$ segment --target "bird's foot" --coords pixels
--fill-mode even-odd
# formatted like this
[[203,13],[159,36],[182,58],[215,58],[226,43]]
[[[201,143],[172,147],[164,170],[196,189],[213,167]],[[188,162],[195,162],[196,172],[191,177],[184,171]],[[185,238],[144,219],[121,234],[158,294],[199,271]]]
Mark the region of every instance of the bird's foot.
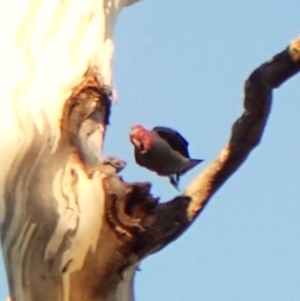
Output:
[[176,174],[172,174],[174,175],[170,175],[169,177],[171,185],[177,190],[179,191],[178,185],[179,183],[179,176]]

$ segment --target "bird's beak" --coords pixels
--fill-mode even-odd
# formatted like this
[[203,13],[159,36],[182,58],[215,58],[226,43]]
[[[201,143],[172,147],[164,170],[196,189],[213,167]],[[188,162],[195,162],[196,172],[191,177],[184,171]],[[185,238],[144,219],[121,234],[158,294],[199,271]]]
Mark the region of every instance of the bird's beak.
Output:
[[137,148],[141,148],[142,143],[138,140],[133,137],[135,136],[130,135],[130,139],[133,145],[137,147]]
[[132,127],[129,134],[130,140],[134,146],[138,147],[139,149],[141,145],[141,142],[140,141],[136,139],[138,133],[138,129],[137,129],[133,127],[133,129]]
[[137,127],[132,127],[129,134],[131,143],[137,148],[138,148],[141,153],[146,153],[147,151],[144,147],[143,141],[140,141],[142,140],[137,138],[140,136],[140,129],[136,128]]
[[146,153],[147,151],[148,150],[144,149],[144,147],[143,143],[139,140],[135,139],[134,136],[130,136],[130,140],[133,145],[137,148],[138,148],[141,153]]

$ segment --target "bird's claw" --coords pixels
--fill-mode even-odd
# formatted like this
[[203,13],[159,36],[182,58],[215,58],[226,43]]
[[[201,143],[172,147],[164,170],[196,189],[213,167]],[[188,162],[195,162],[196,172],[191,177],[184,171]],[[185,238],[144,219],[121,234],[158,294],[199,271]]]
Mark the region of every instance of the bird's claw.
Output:
[[169,177],[171,185],[177,190],[179,191],[178,185],[179,183],[179,176],[175,174],[176,175],[170,175]]

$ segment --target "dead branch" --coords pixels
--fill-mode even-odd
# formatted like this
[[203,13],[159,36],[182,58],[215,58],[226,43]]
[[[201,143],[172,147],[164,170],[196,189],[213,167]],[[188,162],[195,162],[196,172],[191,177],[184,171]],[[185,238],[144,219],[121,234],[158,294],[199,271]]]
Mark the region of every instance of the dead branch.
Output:
[[138,233],[138,243],[133,251],[141,258],[148,254],[156,251],[175,239],[189,226],[202,211],[213,195],[222,185],[242,164],[246,160],[250,153],[259,143],[262,137],[270,111],[272,100],[272,89],[277,88],[300,70],[300,37],[291,43],[288,48],[275,56],[269,61],[263,64],[255,70],[249,77],[245,85],[244,111],[242,115],[233,125],[231,136],[227,144],[222,150],[219,156],[190,184],[182,196],[177,197],[169,202],[153,206],[151,210],[144,214],[144,218],[141,223],[145,231]]
[[275,56],[269,61],[263,64],[252,72],[245,84],[244,112],[240,118],[234,123],[230,139],[228,143],[223,149],[217,159],[200,175],[189,185],[184,195],[192,197],[187,211],[188,219],[191,221],[200,213],[212,196],[231,175],[239,168],[249,155],[252,150],[258,145],[262,137],[270,111],[272,103],[272,90],[277,88],[300,70],[300,38],[291,42],[288,48]]
[[[46,30],[38,42],[31,38],[30,30],[41,26],[33,21],[45,19],[44,11],[33,5],[32,18],[24,16],[17,40],[20,48],[24,49],[23,64],[28,67],[27,73],[9,78],[10,82],[7,86],[6,97],[12,105],[6,106],[2,116],[9,115],[10,125],[1,153],[5,160],[3,176],[0,180],[0,191],[3,211],[1,229],[1,238],[11,299],[29,301],[49,300],[133,301],[133,278],[137,266],[144,257],[160,249],[178,237],[196,218],[217,190],[238,168],[261,139],[271,107],[272,91],[300,70],[300,38],[291,43],[289,48],[255,70],[246,82],[244,113],[234,124],[230,140],[216,160],[192,182],[183,194],[166,203],[159,204],[157,199],[150,194],[150,183],[126,183],[117,174],[125,165],[124,161],[109,157],[102,161],[101,152],[111,104],[109,85],[111,81],[110,69],[112,54],[111,34],[116,16],[124,5],[132,4],[137,0],[117,1],[92,1],[81,3],[89,9],[81,11],[77,2],[67,1],[70,11],[66,7],[66,2],[60,2],[52,8],[57,17],[51,20],[51,30]],[[15,42],[5,47],[10,69],[18,71],[20,62]],[[63,25],[64,13],[71,19],[77,18],[80,25],[73,28]],[[14,21],[13,14],[7,13],[7,25]],[[49,58],[54,49],[55,65]],[[104,38],[101,42],[93,43],[99,35]],[[41,52],[37,57],[34,51],[38,45]],[[15,6],[10,4],[8,12],[14,12]],[[56,39],[58,34],[69,38]],[[15,33],[7,26],[9,33]],[[63,67],[58,71],[61,62]],[[97,7],[100,12],[93,11]]]

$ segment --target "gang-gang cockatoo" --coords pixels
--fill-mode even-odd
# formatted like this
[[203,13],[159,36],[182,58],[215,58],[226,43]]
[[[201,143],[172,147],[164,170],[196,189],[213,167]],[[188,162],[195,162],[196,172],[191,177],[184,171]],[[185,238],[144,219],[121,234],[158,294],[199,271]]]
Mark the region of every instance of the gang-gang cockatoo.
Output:
[[140,165],[156,173],[161,176],[168,176],[172,185],[178,189],[179,177],[203,161],[200,159],[191,159],[188,152],[188,142],[176,131],[170,128],[160,126],[154,127],[151,131],[146,129],[141,125],[136,125],[131,128],[129,136],[131,142],[134,146],[134,153],[136,162]]

